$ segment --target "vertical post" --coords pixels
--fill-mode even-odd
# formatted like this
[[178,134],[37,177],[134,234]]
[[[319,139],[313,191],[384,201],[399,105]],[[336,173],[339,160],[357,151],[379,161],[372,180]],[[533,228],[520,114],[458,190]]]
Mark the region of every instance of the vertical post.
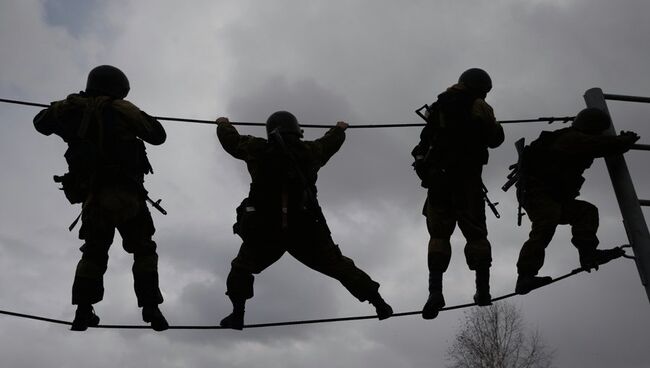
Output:
[[[641,281],[645,288],[647,295],[650,301],[650,235],[631,177],[625,160],[623,155],[615,155],[605,158],[606,165],[609,173],[623,219],[623,222],[629,241],[632,246],[638,271],[640,275]],[[609,115],[609,113],[604,95],[600,88],[593,88],[586,91],[584,97],[587,106],[600,109]],[[612,135],[616,134],[612,121],[611,127],[603,134]]]

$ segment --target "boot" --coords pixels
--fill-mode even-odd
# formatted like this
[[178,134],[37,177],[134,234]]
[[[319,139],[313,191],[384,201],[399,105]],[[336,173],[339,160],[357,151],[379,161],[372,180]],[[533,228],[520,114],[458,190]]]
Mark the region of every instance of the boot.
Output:
[[384,300],[377,291],[377,294],[371,297],[368,301],[375,307],[377,315],[379,320],[383,320],[388,318],[393,315],[393,310],[391,306],[387,303]]
[[79,304],[75,313],[75,317],[72,323],[71,328],[72,331],[85,331],[89,327],[95,327],[99,325],[100,318],[94,313],[94,310],[91,304]]
[[442,293],[442,272],[429,272],[429,296],[423,308],[422,315],[423,319],[432,319],[436,318],[440,310],[445,306],[445,302],[444,297]]
[[525,275],[519,274],[516,284],[515,292],[522,295],[526,294],[535,289],[549,284],[552,280],[552,278],[548,276],[540,277],[532,275]]
[[600,265],[607,263],[612,260],[620,257],[624,255],[625,253],[623,249],[619,247],[614,248],[601,250],[600,249],[582,250],[579,251],[580,264],[583,269],[589,272],[593,269],[598,270]]
[[473,298],[475,303],[479,306],[487,306],[492,304],[491,299],[489,281],[490,275],[489,271],[489,267],[477,269],[475,273],[476,277],[475,281],[476,285],[476,292]]
[[143,306],[142,311],[142,317],[144,322],[151,323],[151,327],[156,331],[163,331],[168,329],[169,325],[167,321],[157,305],[150,305],[148,306]]
[[233,312],[229,315],[220,321],[220,326],[226,328],[237,330],[242,330],[244,326],[245,300],[246,299],[234,299],[230,298],[233,306]]

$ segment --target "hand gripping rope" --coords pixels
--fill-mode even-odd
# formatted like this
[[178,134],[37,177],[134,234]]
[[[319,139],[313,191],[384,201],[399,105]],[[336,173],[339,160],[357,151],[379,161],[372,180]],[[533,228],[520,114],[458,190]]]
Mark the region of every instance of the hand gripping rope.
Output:
[[[359,316],[319,319],[289,321],[252,324],[244,325],[244,329],[282,326],[312,324],[349,321],[358,320],[376,319],[377,315],[367,315],[365,316]],[[71,325],[71,322],[32,315],[0,310],[0,314],[29,319],[37,320],[56,324]],[[176,325],[174,326],[169,326],[169,329],[184,330],[207,330],[230,329],[215,325]],[[111,325],[107,324],[89,328],[118,329],[151,329],[151,326],[145,325]],[[559,281],[589,270],[579,267],[564,275],[555,278],[545,286]],[[441,311],[447,311],[468,308],[478,305],[475,303],[466,303],[442,308]],[[414,315],[419,315],[423,311],[406,312],[394,313],[391,318],[396,317]],[[517,293],[510,293],[491,299],[492,302],[503,300],[518,295]],[[622,249],[622,253],[619,257],[634,259],[634,257],[624,254],[624,248],[630,248],[630,245],[625,245],[614,248]]]

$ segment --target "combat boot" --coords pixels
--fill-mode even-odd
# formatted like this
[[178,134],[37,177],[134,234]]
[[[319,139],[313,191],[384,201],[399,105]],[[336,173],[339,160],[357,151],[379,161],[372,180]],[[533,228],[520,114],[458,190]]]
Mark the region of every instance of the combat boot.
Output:
[[476,270],[475,274],[476,292],[473,298],[475,303],[479,306],[487,306],[492,304],[491,301],[490,289],[489,280],[490,278],[489,267],[484,267]]
[[445,306],[445,302],[444,297],[442,291],[442,272],[429,272],[429,295],[427,300],[423,308],[422,315],[423,319],[432,319],[436,318],[440,310]]
[[230,298],[233,305],[233,312],[226,317],[220,321],[220,326],[224,328],[228,328],[236,330],[243,330],[244,325],[245,303],[245,299],[234,299]]
[[384,300],[378,292],[374,295],[368,300],[375,308],[379,320],[383,320],[388,318],[393,315],[393,310],[391,306]]
[[546,285],[552,282],[552,278],[548,276],[540,277],[533,275],[525,275],[519,274],[516,284],[515,292],[522,295],[526,294],[533,290]]
[[85,331],[89,327],[95,327],[99,325],[100,318],[95,314],[92,305],[88,304],[80,304],[77,308],[74,319],[71,326],[71,331]]
[[169,325],[167,321],[157,305],[150,305],[148,306],[143,306],[142,311],[142,317],[144,322],[151,323],[151,327],[156,331],[163,331],[168,329]]
[[619,247],[614,248],[601,250],[599,249],[579,250],[580,265],[585,271],[589,272],[593,269],[598,270],[600,265],[607,263],[612,260],[620,257],[624,255],[625,253],[623,249]]

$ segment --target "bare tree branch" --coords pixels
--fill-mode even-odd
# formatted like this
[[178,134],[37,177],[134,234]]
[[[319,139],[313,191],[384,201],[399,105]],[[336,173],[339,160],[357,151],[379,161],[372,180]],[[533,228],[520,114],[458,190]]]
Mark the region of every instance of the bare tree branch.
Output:
[[475,308],[465,313],[463,322],[454,341],[447,351],[448,368],[552,368],[553,354],[544,343],[540,333],[536,330],[527,334],[520,311],[512,304],[502,302],[486,307]]

